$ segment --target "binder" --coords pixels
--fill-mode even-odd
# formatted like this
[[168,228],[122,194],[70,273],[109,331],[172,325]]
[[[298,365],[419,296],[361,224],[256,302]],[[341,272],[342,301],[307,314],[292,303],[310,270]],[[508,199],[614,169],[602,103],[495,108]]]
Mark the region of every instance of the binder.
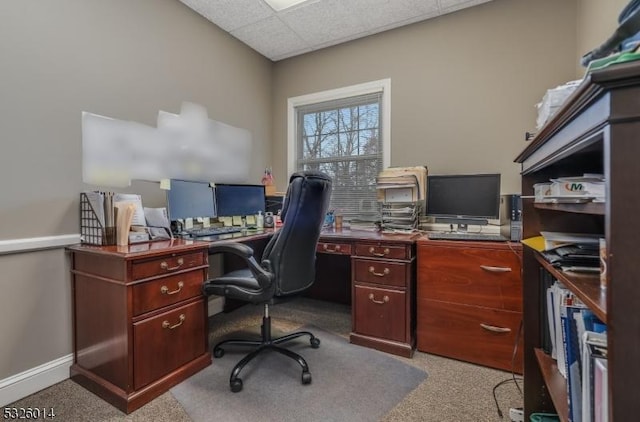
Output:
[[596,360],[606,360],[607,356],[607,337],[606,333],[598,333],[591,331],[587,331],[583,334],[582,341],[583,348],[582,361],[582,379],[583,383],[582,394],[582,422],[594,422],[597,420],[602,420],[602,394],[603,380],[606,385],[606,380],[599,379],[596,383]]
[[567,378],[567,391],[569,414],[569,422],[581,422],[582,408],[581,360],[580,351],[579,340],[577,336],[577,329],[574,315],[586,307],[576,300],[578,299],[570,296],[565,299],[560,311],[562,324],[562,336],[564,349],[566,380]]

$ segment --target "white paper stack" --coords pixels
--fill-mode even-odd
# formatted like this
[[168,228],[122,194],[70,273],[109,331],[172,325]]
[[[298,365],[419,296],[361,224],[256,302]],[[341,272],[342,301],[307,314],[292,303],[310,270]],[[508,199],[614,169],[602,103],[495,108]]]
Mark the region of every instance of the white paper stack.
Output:
[[583,80],[574,80],[548,90],[545,94],[541,102],[536,105],[538,110],[537,125],[538,131],[546,123],[563,104],[566,100],[582,81]]

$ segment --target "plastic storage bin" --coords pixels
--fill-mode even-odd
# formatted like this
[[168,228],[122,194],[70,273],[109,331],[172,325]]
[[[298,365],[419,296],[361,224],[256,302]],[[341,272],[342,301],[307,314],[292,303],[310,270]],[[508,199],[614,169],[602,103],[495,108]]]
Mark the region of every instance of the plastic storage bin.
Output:
[[559,422],[560,420],[559,416],[557,414],[541,413],[534,413],[530,415],[530,421],[533,422]]

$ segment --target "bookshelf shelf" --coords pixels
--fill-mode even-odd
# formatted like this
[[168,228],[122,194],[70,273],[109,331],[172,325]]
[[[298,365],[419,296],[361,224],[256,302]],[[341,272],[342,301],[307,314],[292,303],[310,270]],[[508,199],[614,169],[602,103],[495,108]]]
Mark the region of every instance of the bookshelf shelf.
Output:
[[559,211],[569,212],[574,213],[589,214],[598,215],[605,215],[605,203],[592,203],[577,204],[559,203],[561,204],[551,203],[534,203],[535,208],[540,209]]
[[535,355],[544,380],[555,408],[562,422],[568,422],[568,403],[567,396],[566,381],[559,371],[555,360],[553,359],[541,349],[535,348]]
[[606,293],[600,289],[600,280],[599,275],[576,273],[570,273],[564,272],[550,265],[541,255],[537,254],[536,257],[540,264],[544,268],[557,279],[561,281],[566,286],[584,303],[588,306],[601,321],[607,323],[606,306]]
[[640,185],[640,141],[640,111],[637,100],[640,96],[640,61],[620,64],[591,72],[516,159],[521,164],[522,196],[534,196],[534,184],[548,181],[553,178],[577,176],[587,173],[603,174],[605,178],[606,203],[562,204],[523,202],[523,238],[539,236],[542,231],[577,233],[605,234],[607,255],[607,292],[600,291],[599,274],[583,274],[564,272],[552,266],[534,249],[524,246],[523,251],[524,389],[525,420],[529,420],[533,412],[557,412],[563,422],[570,420],[566,380],[558,371],[556,361],[542,351],[547,317],[542,311],[546,302],[546,286],[542,280],[549,274],[560,281],[607,325],[607,407],[609,421],[635,420],[640,413],[640,401],[637,397],[637,389],[631,388],[640,378],[640,314],[637,307],[640,302],[640,268],[637,251],[640,229],[640,221],[637,216],[640,205],[640,196],[633,187]]

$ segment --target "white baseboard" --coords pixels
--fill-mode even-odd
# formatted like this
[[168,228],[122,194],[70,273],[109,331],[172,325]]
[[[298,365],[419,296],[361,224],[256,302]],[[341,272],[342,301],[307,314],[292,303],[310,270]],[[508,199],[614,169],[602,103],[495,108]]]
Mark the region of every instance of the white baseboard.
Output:
[[5,406],[32,394],[55,384],[69,378],[70,368],[73,362],[73,353],[62,357],[28,370],[10,377],[0,380],[0,406]]

